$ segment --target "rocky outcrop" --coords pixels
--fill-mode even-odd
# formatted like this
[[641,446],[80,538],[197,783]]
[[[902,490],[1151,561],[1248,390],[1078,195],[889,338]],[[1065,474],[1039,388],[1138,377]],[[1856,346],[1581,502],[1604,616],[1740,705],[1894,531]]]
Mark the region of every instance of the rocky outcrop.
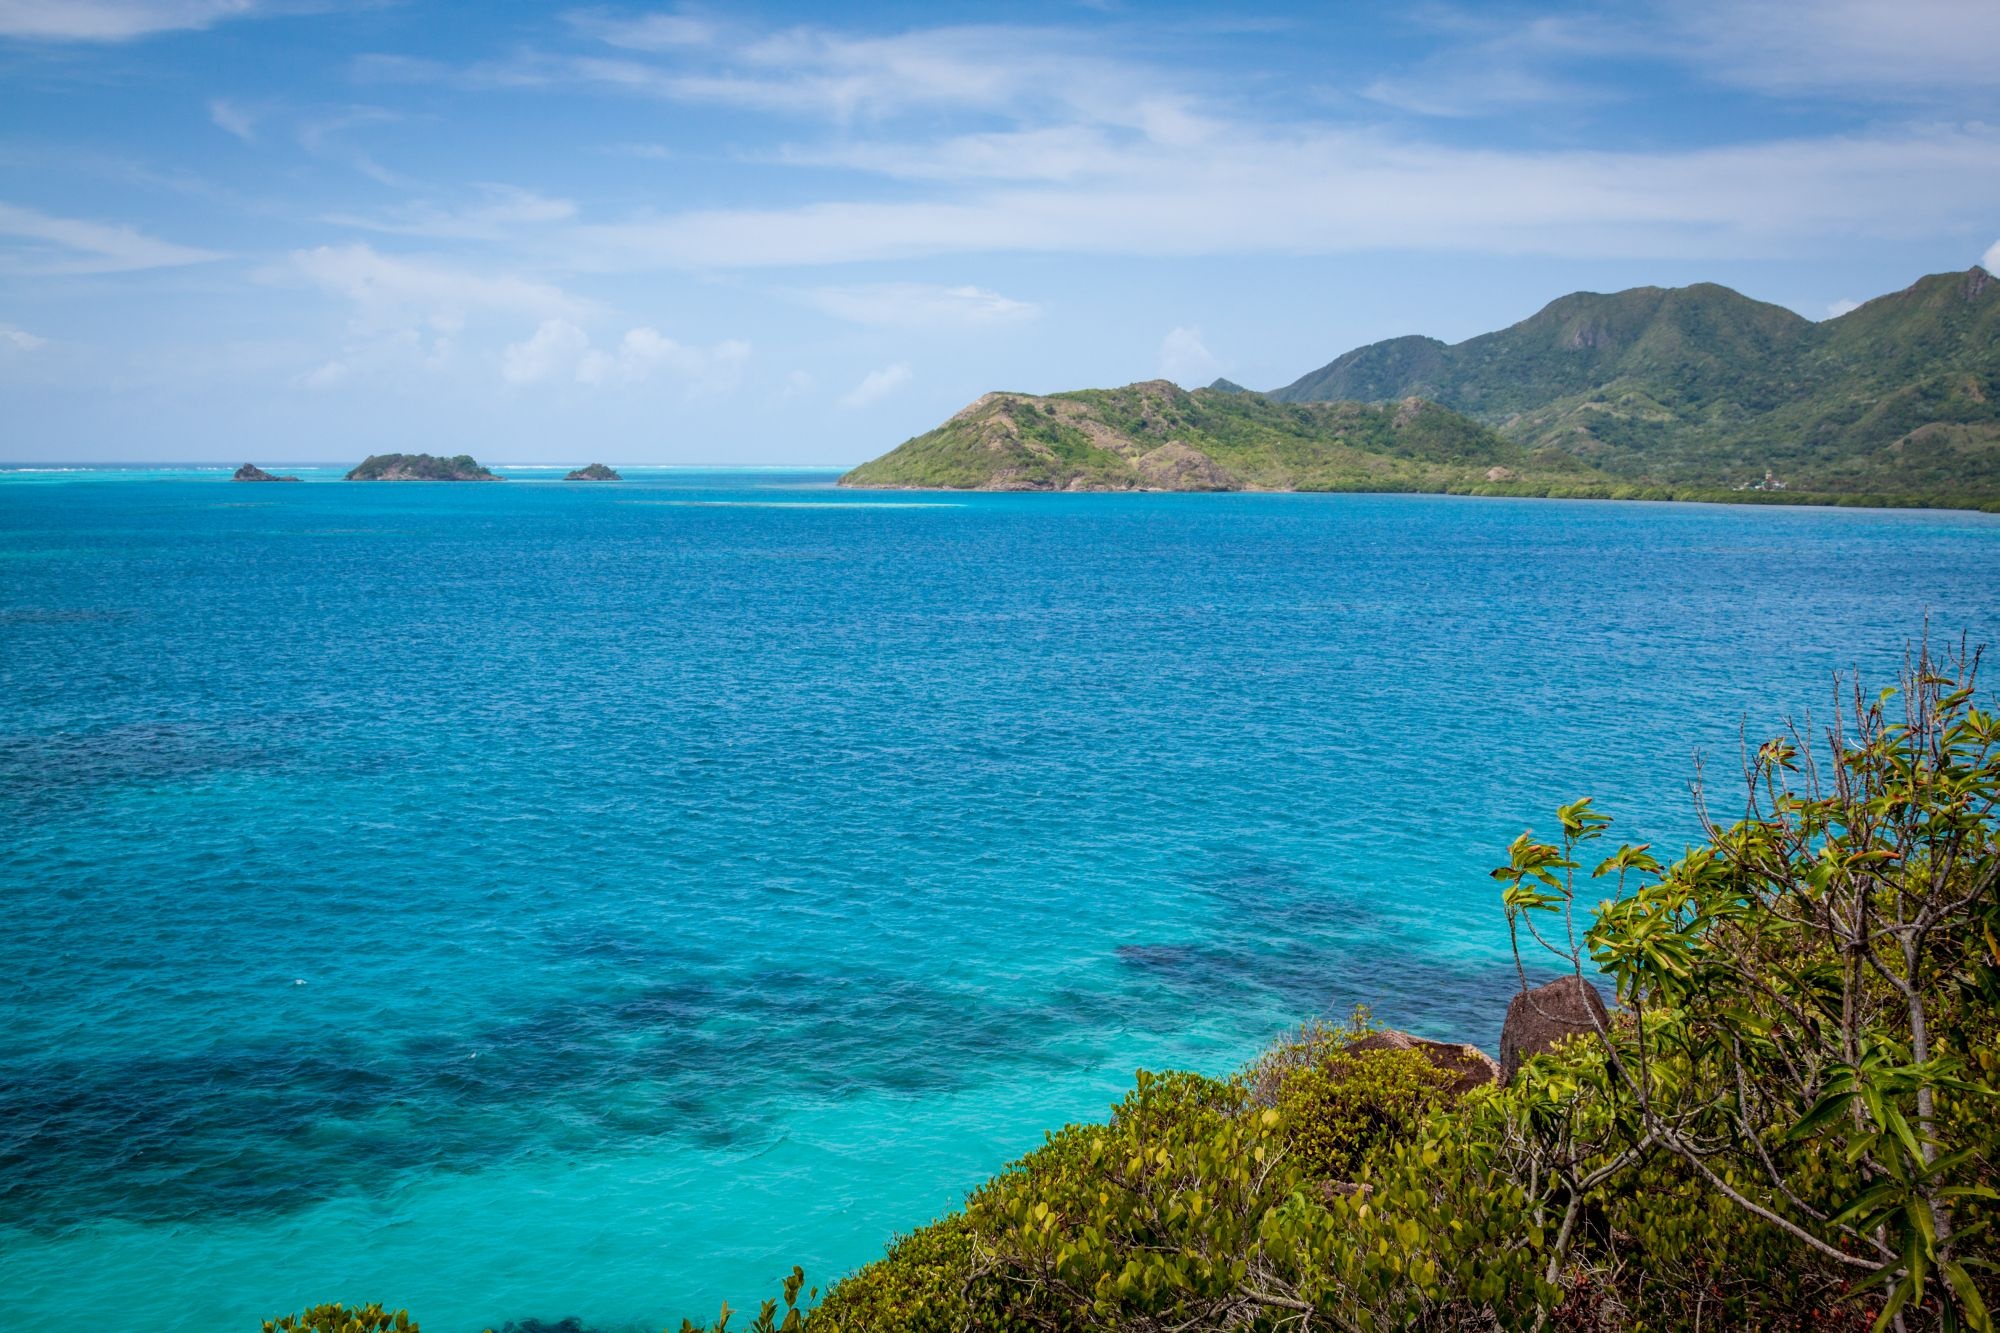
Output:
[[296,482],[300,480],[297,476],[288,475],[282,476],[271,474],[253,464],[246,463],[234,472],[232,480],[240,482]]
[[1179,441],[1171,441],[1138,457],[1134,464],[1143,486],[1149,489],[1172,491],[1233,491],[1242,489],[1241,482],[1207,455]]
[[1350,1043],[1345,1049],[1350,1053],[1384,1050],[1412,1050],[1420,1053],[1436,1068],[1452,1076],[1454,1080],[1447,1090],[1456,1097],[1500,1080],[1502,1068],[1493,1058],[1474,1046],[1441,1042],[1415,1037],[1399,1031],[1386,1030],[1367,1034]]
[[447,458],[423,454],[386,454],[372,456],[346,474],[345,479],[351,481],[488,481],[501,479],[466,454]]
[[1572,974],[1519,994],[1511,1001],[1503,1026],[1500,1044],[1500,1081],[1510,1082],[1520,1067],[1533,1056],[1544,1053],[1571,1036],[1597,1032],[1608,1026],[1609,1018],[1603,999],[1595,986]]
[[585,467],[571,471],[564,477],[565,481],[621,481],[623,476],[605,464],[593,463]]

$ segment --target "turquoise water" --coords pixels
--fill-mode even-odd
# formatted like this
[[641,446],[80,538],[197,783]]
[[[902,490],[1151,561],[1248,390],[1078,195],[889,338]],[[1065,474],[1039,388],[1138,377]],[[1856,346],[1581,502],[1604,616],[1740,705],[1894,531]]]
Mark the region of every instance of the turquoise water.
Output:
[[795,1261],[821,1282],[868,1258],[1066,1119],[1097,1117],[1140,1065],[1228,1071],[1287,1023],[1368,1001],[1387,1022],[1491,1047],[1512,977],[1488,868],[1557,802],[1594,793],[1636,838],[1685,839],[1695,749],[1726,776],[1746,714],[1755,730],[1825,701],[1837,667],[1883,677],[1928,610],[1941,632],[2000,635],[2000,520],[1981,515],[1352,496],[959,496],[842,494],[826,472],[641,472],[622,485],[412,485],[234,486],[224,471],[0,472],[0,1190],[0,1284],[8,1329],[234,1330],[318,1298],[407,1304],[433,1333],[562,1322],[620,1333],[759,1299]]

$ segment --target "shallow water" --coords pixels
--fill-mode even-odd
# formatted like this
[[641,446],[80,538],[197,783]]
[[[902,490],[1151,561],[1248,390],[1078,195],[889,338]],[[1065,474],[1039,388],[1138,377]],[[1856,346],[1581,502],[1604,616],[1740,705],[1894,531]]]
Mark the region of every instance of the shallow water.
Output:
[[634,472],[625,484],[383,485],[234,486],[224,471],[0,472],[0,1144],[0,1274],[8,1328],[236,1329],[318,1298],[407,1304],[433,1333],[568,1319],[620,1333],[763,1298],[794,1261],[824,1282],[937,1212],[1063,1119],[1098,1117],[1140,1066],[1228,1071],[1289,1022],[1367,1002],[1397,1026],[1492,1046],[1513,973],[1488,868],[1557,802],[1594,793],[1632,837],[1684,841],[1695,750],[1726,780],[1746,714],[1755,732],[1826,700],[1837,667],[1883,680],[1928,611],[1940,632],[2000,635],[2000,520],[1982,515],[1356,496],[901,496],[835,492],[829,472]]

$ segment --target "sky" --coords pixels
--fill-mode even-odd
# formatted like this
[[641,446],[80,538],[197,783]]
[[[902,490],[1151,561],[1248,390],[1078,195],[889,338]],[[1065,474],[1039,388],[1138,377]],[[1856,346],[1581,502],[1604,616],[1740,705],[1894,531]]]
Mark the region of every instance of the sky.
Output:
[[850,464],[880,454],[992,389],[1046,392],[1159,378],[1276,388],[1361,343],[1414,332],[1456,341],[1519,320],[1564,292],[1717,281],[1820,320],[1933,272],[2000,265],[2000,6],[1988,0],[1689,0],[1618,4],[1319,3],[1226,6],[1090,3],[648,6],[311,0],[0,0],[0,461],[345,462],[380,451],[470,452],[485,463]]

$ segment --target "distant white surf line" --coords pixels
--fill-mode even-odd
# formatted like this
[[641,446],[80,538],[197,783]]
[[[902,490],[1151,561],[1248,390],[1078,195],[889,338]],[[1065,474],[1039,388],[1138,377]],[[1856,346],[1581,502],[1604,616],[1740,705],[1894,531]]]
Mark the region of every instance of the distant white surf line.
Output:
[[886,510],[959,508],[966,506],[957,502],[781,501],[663,500],[619,500],[619,504],[677,507],[734,507],[788,509],[853,509]]

